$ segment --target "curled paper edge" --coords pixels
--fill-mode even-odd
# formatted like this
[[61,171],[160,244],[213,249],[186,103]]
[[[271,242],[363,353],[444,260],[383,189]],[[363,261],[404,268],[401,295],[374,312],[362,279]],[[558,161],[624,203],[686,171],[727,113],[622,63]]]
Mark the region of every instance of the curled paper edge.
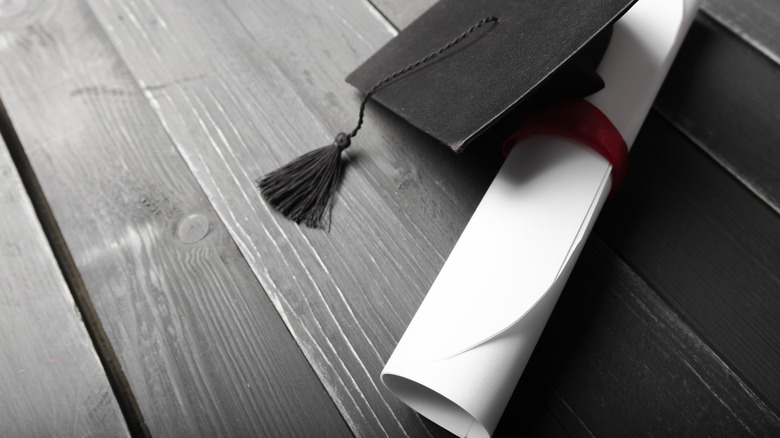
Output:
[[[501,320],[489,323],[490,330],[469,331],[480,318],[471,318],[467,310],[444,316],[448,322],[440,326],[437,321],[437,306],[442,306],[469,276],[496,275],[488,259],[491,251],[461,256],[475,248],[467,248],[491,223],[490,219],[503,209],[493,210],[486,203],[502,200],[489,198],[508,166],[517,166],[515,156],[525,155],[539,143],[558,144],[575,156],[585,149],[567,140],[542,137],[531,137],[515,148],[483,200],[382,373],[382,380],[387,387],[412,408],[458,436],[489,437],[493,432],[541,333],[608,192],[610,165],[600,157],[592,157],[602,165],[586,164],[591,181],[602,178],[598,188],[591,188],[591,204],[577,228],[577,232],[553,278],[548,275],[540,280],[530,298],[523,301]],[[588,99],[605,113],[622,134],[628,145],[633,143],[698,7],[700,0],[641,0],[616,23],[612,42],[599,68],[608,86]],[[471,260],[470,270],[458,272],[470,263],[458,264],[457,269],[450,268],[459,257]],[[505,289],[513,285],[511,279]]]
[[[426,347],[425,343],[410,342],[420,331],[431,330],[418,322],[435,320],[435,316],[426,316],[426,309],[417,310],[417,327],[410,326],[382,373],[382,382],[398,397],[415,410],[458,436],[488,437],[493,432],[568,277],[574,264],[568,262],[577,258],[594,223],[590,218],[598,213],[610,190],[609,165],[600,155],[568,139],[549,136],[535,136],[511,153],[497,180],[498,184],[510,174],[522,168],[540,168],[534,164],[541,156],[558,161],[559,172],[539,176],[549,187],[543,192],[553,198],[555,193],[563,194],[561,202],[565,204],[573,183],[582,186],[582,178],[564,179],[562,175],[583,165],[592,172],[584,190],[598,195],[582,207],[580,218],[588,219],[579,223],[571,222],[569,227],[573,237],[560,269],[556,268],[554,280],[533,296],[538,298],[515,310],[522,315],[511,325],[487,340],[445,357],[427,356],[432,358],[423,361],[414,347]],[[459,242],[460,249],[449,257],[468,259],[473,248],[483,242],[477,237],[463,236]],[[439,282],[434,284],[429,294],[441,294],[445,299],[450,286]],[[461,270],[457,261],[453,269],[453,273]],[[526,203],[523,208],[534,208]]]

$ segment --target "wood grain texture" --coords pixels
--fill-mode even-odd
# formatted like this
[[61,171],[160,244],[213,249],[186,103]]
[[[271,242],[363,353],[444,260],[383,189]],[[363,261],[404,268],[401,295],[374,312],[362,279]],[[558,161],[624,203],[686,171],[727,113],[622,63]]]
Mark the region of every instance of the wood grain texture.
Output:
[[433,280],[496,169],[454,155],[371,104],[366,124],[349,153],[350,162],[329,233],[301,228],[271,213],[255,191],[253,180],[303,152],[330,142],[337,131],[349,128],[356,120],[360,96],[343,81],[345,75],[395,33],[365,2],[269,1],[190,2],[186,6],[166,1],[130,2],[92,1],[91,6],[140,84],[167,130],[254,271],[355,434],[359,436],[425,436],[430,434],[422,420],[387,391],[379,381],[379,372]]
[[72,255],[152,436],[351,436],[341,417],[189,171],[140,89],[83,1],[38,3],[56,7],[34,23],[0,33],[0,94]]
[[780,312],[780,279],[777,268],[780,264],[780,216],[691,143],[669,132],[658,117],[652,117],[643,129],[641,139],[632,151],[631,167],[622,192],[603,212],[597,230],[631,267],[666,300],[697,333],[701,333],[713,350],[775,410],[780,410],[780,322],[777,317]]
[[775,0],[704,0],[702,8],[718,21],[776,63],[780,63],[780,39],[777,34],[780,27],[780,3]]
[[[593,236],[586,246],[522,377],[513,398],[522,398],[527,391],[536,392],[572,436],[777,436],[780,432],[780,418],[689,326],[628,266],[597,237]],[[517,430],[528,431],[533,436],[548,436],[549,426],[538,427],[541,418],[523,406],[516,406],[513,399],[502,417],[496,436],[517,436]]]
[[[752,50],[743,42],[706,17],[699,17],[685,42],[656,103],[656,108],[691,138],[720,164],[773,208],[780,213],[780,118],[780,92],[772,92],[780,87],[780,66]],[[776,32],[780,39],[780,27]]]
[[0,138],[0,210],[3,214],[0,218],[0,436],[17,437],[62,436],[101,437],[129,437],[128,429],[113,393],[46,238],[4,143]]

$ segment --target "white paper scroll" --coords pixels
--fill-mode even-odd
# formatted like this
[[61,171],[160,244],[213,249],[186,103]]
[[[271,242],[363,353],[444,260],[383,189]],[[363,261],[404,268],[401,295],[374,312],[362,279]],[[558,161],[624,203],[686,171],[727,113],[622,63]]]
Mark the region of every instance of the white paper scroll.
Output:
[[[389,389],[413,409],[460,437],[488,437],[493,433],[611,187],[611,165],[597,153],[573,140],[542,135],[529,137],[513,149],[480,204],[382,372],[382,380]],[[615,24],[612,39],[598,71],[608,85],[588,99],[610,118],[628,144],[633,143],[697,9],[700,0],[640,0]]]

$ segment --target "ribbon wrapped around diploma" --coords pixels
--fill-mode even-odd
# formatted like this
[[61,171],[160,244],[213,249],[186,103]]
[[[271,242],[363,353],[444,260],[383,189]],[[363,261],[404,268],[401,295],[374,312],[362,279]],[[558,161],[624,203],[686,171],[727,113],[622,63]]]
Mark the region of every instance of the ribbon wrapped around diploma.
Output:
[[[473,216],[381,374],[383,383],[411,408],[460,437],[488,437],[493,433],[612,185],[612,166],[602,155],[568,137],[535,132],[514,142],[503,166]],[[632,145],[698,7],[699,0],[640,0],[614,24],[613,38],[597,70],[606,83],[605,88],[586,99],[610,120],[628,146]]]

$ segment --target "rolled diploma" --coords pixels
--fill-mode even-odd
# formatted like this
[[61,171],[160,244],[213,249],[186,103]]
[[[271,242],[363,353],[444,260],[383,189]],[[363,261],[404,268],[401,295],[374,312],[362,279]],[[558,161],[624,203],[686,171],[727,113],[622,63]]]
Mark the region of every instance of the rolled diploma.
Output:
[[[397,397],[424,416],[460,437],[488,437],[493,433],[611,187],[611,165],[597,153],[576,141],[554,136],[540,135],[527,138],[513,148],[474,214],[382,372],[382,381]],[[613,38],[598,69],[607,86],[587,99],[611,120],[629,146],[633,143],[696,12],[700,0],[639,0],[614,26]]]

